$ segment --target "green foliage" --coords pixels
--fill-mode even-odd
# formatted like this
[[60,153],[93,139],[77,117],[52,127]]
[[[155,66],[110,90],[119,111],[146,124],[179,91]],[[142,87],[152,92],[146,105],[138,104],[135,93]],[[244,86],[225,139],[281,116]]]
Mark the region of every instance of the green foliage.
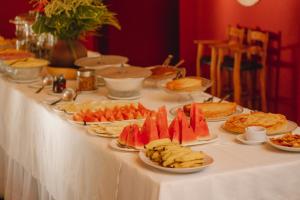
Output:
[[115,13],[109,11],[105,5],[98,0],[51,0],[45,7],[45,12],[38,15],[36,21],[33,25],[33,29],[35,33],[39,34],[44,33],[51,33],[56,36],[60,39],[77,39],[81,36],[88,32],[94,31],[104,25],[110,25],[120,29],[120,26],[115,16]]

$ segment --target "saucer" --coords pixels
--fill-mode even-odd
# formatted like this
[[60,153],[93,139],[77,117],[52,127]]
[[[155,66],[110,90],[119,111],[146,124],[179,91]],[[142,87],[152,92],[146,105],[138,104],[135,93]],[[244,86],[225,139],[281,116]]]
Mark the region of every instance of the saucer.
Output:
[[256,145],[261,144],[265,142],[266,142],[266,140],[262,141],[250,141],[245,139],[245,135],[244,134],[240,134],[236,136],[236,139],[242,143],[244,144],[251,145]]

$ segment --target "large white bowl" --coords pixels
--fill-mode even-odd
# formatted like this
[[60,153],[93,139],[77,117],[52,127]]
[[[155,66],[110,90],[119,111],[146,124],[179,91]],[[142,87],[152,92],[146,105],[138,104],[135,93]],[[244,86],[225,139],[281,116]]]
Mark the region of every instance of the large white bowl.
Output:
[[103,78],[105,82],[105,84],[109,92],[110,97],[111,96],[118,97],[128,97],[135,96],[140,94],[140,91],[143,85],[143,80],[144,82],[145,78],[123,78],[119,79],[111,78]]

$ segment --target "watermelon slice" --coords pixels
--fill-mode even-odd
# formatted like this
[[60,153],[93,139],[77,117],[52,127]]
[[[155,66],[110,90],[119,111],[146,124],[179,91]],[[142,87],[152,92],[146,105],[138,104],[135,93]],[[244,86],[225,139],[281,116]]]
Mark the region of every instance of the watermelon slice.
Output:
[[197,136],[194,132],[191,126],[190,125],[188,120],[185,114],[183,113],[180,126],[181,128],[180,132],[181,136],[180,141],[181,144],[187,144],[189,143],[197,140]]
[[127,138],[130,133],[130,130],[131,128],[129,124],[128,126],[124,127],[120,135],[119,136],[118,140],[120,144],[125,145],[126,145],[127,141]]
[[[133,147],[139,149],[143,148],[144,146],[143,141],[141,135],[142,137],[142,135],[138,126],[139,125],[133,124],[132,127],[132,134],[135,139],[134,142]],[[128,145],[130,145],[129,143]]]
[[143,142],[145,145],[154,140],[159,139],[158,133],[155,121],[150,117],[148,116],[145,121],[144,123],[141,131],[142,133]]
[[180,141],[180,128],[178,116],[176,116],[171,123],[169,127],[169,133],[170,139],[173,141],[171,142],[178,143],[179,145]]
[[190,118],[190,122],[192,129],[193,127],[194,133],[198,136],[196,137],[201,138],[209,136],[209,131],[208,126],[205,119],[204,115],[202,111],[195,102],[191,106]]
[[157,114],[156,118],[156,122],[159,136],[160,139],[167,138],[169,138],[168,124],[167,115],[166,107],[164,106],[162,107],[160,107]]
[[129,125],[129,131],[126,142],[126,146],[133,147],[135,146],[135,138],[133,132],[133,126],[131,125]]

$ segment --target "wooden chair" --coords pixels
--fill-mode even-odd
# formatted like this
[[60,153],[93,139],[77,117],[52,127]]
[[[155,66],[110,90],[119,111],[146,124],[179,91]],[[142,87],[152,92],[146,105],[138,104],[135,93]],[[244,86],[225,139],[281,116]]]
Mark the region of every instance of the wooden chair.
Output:
[[[247,37],[247,46],[239,45],[241,46],[234,46],[220,47],[218,48],[219,54],[217,68],[218,80],[219,78],[218,87],[218,95],[221,95],[222,84],[221,75],[221,70],[224,69],[231,70],[233,73],[233,85],[234,101],[239,104],[241,103],[241,72],[250,72],[254,71],[258,73],[258,77],[260,86],[261,108],[263,111],[267,111],[266,92],[266,70],[267,50],[269,37],[267,33],[252,30],[248,30]],[[248,81],[247,85],[250,94],[250,98],[252,98],[252,93],[253,87],[252,79],[249,75],[247,79]],[[223,56],[225,51],[229,51],[233,54],[233,58]]]
[[[210,65],[210,78],[213,83],[212,90],[212,94],[216,96],[217,86],[217,82],[218,82],[216,74],[216,70],[218,55],[218,46],[221,45],[238,45],[242,44],[244,40],[245,32],[244,28],[232,27],[234,26],[228,26],[227,31],[227,40],[196,40],[193,42],[197,45],[196,66],[196,74],[197,76],[201,76],[201,64],[205,64]],[[210,50],[210,55],[204,55],[204,53],[206,49]]]

